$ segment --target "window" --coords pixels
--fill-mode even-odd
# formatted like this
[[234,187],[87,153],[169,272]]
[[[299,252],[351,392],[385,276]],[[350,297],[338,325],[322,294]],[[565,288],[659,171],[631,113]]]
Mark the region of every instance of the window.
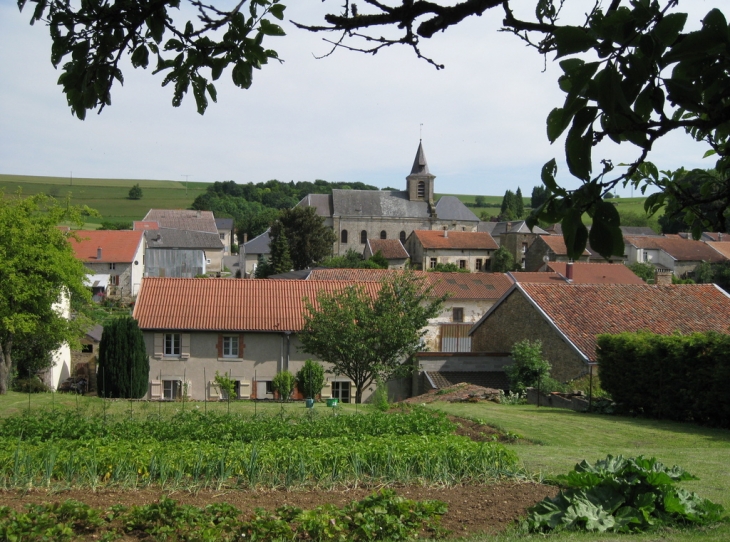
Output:
[[111,285],[118,286],[119,286],[120,282],[120,276],[118,275],[111,275],[110,278]]
[[343,244],[347,244],[348,242],[348,231],[346,230],[342,230],[341,233],[341,243]]
[[223,357],[233,358],[237,358],[239,355],[239,336],[223,336]]
[[338,399],[342,403],[350,403],[350,382],[332,382],[332,398]]
[[109,270],[115,270],[116,266],[115,268],[116,264],[114,263],[110,263],[108,264],[109,266]]
[[83,344],[81,347],[81,352],[84,353],[93,353],[93,344]]
[[433,269],[436,268],[437,264],[437,258],[430,258],[429,267],[429,268]]
[[528,243],[527,242],[523,242],[522,245],[522,252],[523,254],[526,253],[528,247]]
[[483,266],[483,261],[481,258],[477,258],[475,264],[475,268],[477,271],[481,271]]
[[383,229],[380,233],[380,239],[383,240],[387,239],[387,232],[384,230]]
[[401,231],[400,234],[400,239],[401,243],[405,244],[406,240],[406,233],[405,231]]
[[463,259],[460,259],[459,262],[459,268],[462,269],[466,269],[467,267],[467,261]]
[[168,400],[176,400],[182,398],[182,382],[179,380],[163,380],[163,399]]
[[366,230],[362,230],[360,236],[360,242],[363,244],[367,243],[367,232]]
[[454,307],[452,310],[452,321],[455,322],[460,323],[464,321],[464,309],[459,307]]
[[220,233],[219,236],[221,240],[225,240],[225,233]]
[[424,181],[419,181],[417,188],[417,197],[421,199],[425,199],[425,185]]
[[181,356],[181,335],[178,333],[166,333],[164,336],[164,350],[163,352],[165,356]]

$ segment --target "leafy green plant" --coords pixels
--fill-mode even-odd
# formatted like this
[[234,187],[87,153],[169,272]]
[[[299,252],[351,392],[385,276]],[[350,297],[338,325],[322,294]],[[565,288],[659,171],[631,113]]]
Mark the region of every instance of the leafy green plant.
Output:
[[528,510],[528,516],[523,526],[531,532],[544,532],[563,529],[567,530],[610,531],[620,532],[641,531],[660,525],[687,524],[705,524],[719,520],[724,510],[721,506],[674,485],[678,482],[697,479],[679,467],[668,468],[653,458],[648,459],[641,456],[633,458],[614,457],[610,456],[591,465],[584,461],[580,463],[570,473],[557,477],[567,488],[554,498],[547,498]]
[[324,369],[321,364],[308,358],[301,369],[297,372],[296,377],[297,386],[306,398],[316,399],[324,385],[325,379]]
[[500,404],[509,405],[518,405],[527,404],[526,393],[514,392],[510,391],[506,393],[500,389]]
[[548,376],[551,368],[550,363],[542,357],[541,349],[542,345],[540,340],[532,341],[525,339],[514,344],[511,351],[511,356],[515,363],[505,368],[505,372],[509,380],[511,391],[515,391],[519,393],[523,393],[527,387],[537,387],[544,378]]
[[376,389],[371,398],[371,403],[373,407],[377,410],[384,412],[389,410],[390,406],[388,398],[388,393],[387,384],[377,380]]
[[295,381],[294,376],[287,369],[278,373],[272,380],[272,386],[277,392],[281,401],[288,401],[293,390]]
[[227,376],[225,373],[221,375],[217,370],[216,372],[214,382],[215,386],[220,390],[222,396],[229,401],[235,395],[235,391],[236,381]]

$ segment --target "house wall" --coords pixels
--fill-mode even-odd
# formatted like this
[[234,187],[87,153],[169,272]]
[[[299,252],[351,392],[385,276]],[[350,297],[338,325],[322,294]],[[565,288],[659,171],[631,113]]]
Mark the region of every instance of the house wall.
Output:
[[498,353],[509,352],[516,342],[526,339],[533,341],[539,339],[542,343],[542,354],[552,365],[551,376],[560,381],[567,381],[587,373],[588,367],[583,360],[576,352],[545,319],[541,313],[529,302],[519,290],[514,290],[472,333],[472,352],[494,352]]
[[538,237],[538,234],[526,233],[517,233],[505,232],[500,237],[500,246],[502,246],[509,250],[513,257],[515,262],[522,264],[525,268],[526,252],[523,252],[523,243],[527,243],[528,250]]
[[[546,254],[551,262],[568,262],[571,260],[565,255],[559,255],[552,251],[545,241],[538,237],[528,249],[525,255],[525,265],[524,270],[528,272],[536,272],[545,264],[543,258]],[[583,262],[589,262],[589,256],[583,255],[576,261]]]
[[221,272],[223,269],[223,249],[222,247],[219,249],[206,249],[204,250],[206,258],[210,260],[210,263],[206,265],[207,269],[207,272]]
[[492,372],[503,371],[506,366],[512,364],[512,359],[507,355],[493,354],[486,354],[482,352],[466,353],[423,352],[416,355],[417,368],[413,375],[412,381],[413,395],[420,395],[433,389],[428,383],[424,372]]
[[[96,274],[108,274],[113,277],[115,275],[119,275],[119,285],[110,285],[108,289],[112,295],[118,295],[123,297],[127,297],[131,295],[136,295],[136,291],[133,290],[133,267],[135,267],[132,262],[124,263],[114,262],[114,269],[110,269],[110,263],[106,262],[102,263],[90,262],[84,262],[84,266],[91,270]],[[143,268],[142,261],[138,259],[139,263],[138,268]],[[139,288],[139,282],[136,287]]]
[[444,303],[442,311],[434,318],[430,320],[424,339],[427,351],[436,352],[440,350],[440,328],[441,324],[454,323],[453,318],[453,308],[463,308],[464,316],[464,323],[475,323],[490,309],[496,300],[470,300],[448,299]]
[[143,236],[141,241],[134,256],[134,260],[131,267],[131,279],[132,295],[135,296],[138,294],[145,271],[145,258],[146,242],[144,236]]

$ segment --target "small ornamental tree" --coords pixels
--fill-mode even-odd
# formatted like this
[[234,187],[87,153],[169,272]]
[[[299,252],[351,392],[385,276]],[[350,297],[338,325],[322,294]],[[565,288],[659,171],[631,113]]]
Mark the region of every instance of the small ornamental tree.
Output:
[[491,256],[491,264],[490,271],[498,273],[505,273],[514,269],[515,264],[513,256],[506,247],[502,246]]
[[138,200],[142,198],[143,194],[142,190],[139,184],[137,183],[130,189],[128,195],[129,199],[134,200]]
[[511,351],[511,356],[515,363],[506,367],[505,372],[509,381],[511,391],[524,392],[527,387],[538,387],[541,380],[549,376],[551,366],[549,362],[542,357],[541,349],[542,345],[540,340],[532,341],[525,339],[514,344]]
[[274,389],[278,393],[280,401],[288,402],[294,387],[295,380],[293,375],[287,370],[285,370],[280,372],[273,378],[272,385]]
[[303,367],[296,373],[296,381],[299,391],[304,394],[305,398],[310,398],[315,399],[320,393],[324,385],[325,379],[324,369],[322,365],[308,358]]
[[655,267],[651,263],[645,262],[636,262],[628,266],[634,274],[643,280],[648,283],[653,283],[655,276]]
[[135,319],[127,316],[110,320],[105,326],[99,347],[97,378],[97,389],[99,394],[104,397],[115,398],[142,398],[148,392],[149,361],[142,333]]

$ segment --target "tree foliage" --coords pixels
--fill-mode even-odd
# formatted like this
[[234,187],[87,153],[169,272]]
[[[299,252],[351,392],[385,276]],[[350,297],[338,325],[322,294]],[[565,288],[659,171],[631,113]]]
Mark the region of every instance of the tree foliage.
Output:
[[645,262],[635,262],[628,266],[634,274],[643,280],[648,283],[652,283],[655,279],[655,275],[656,271],[655,267],[651,263]]
[[143,335],[135,319],[129,316],[124,316],[112,320],[106,323],[99,346],[97,373],[97,392],[104,397],[115,398],[142,398],[147,394],[149,382],[149,361]]
[[291,394],[294,388],[295,382],[294,376],[287,370],[282,370],[272,379],[272,386],[279,396],[279,400],[287,403],[290,399]]
[[272,247],[277,244],[282,236],[286,238],[290,255],[294,270],[306,269],[319,262],[331,255],[336,237],[332,229],[324,224],[324,219],[316,214],[316,210],[312,207],[297,207],[290,209],[283,210],[279,218],[272,226],[270,235]]
[[514,207],[517,218],[522,218],[525,212],[523,195],[522,194],[520,187],[518,187],[514,198]]
[[257,264],[254,273],[254,278],[261,279],[267,278],[271,275],[275,273],[273,267],[269,261],[265,258],[263,254],[260,254],[258,257]]
[[56,337],[44,334],[20,334],[15,337],[13,348],[13,354],[12,358],[13,366],[18,378],[22,379],[26,379],[41,375],[45,371],[51,368],[53,364],[53,352],[62,346],[62,342]]
[[143,193],[139,183],[137,183],[130,189],[128,195],[129,199],[134,200],[138,200],[142,198],[143,197]]
[[[674,171],[664,171],[660,172],[664,183],[668,186],[665,196],[665,212],[658,220],[662,233],[678,233],[684,231],[692,231],[695,238],[699,238],[703,230],[709,229],[713,231],[724,232],[728,231],[730,216],[725,217],[730,201],[729,195],[719,195],[719,191],[727,179],[723,179],[721,174],[715,170],[703,170],[697,169],[688,171],[681,168]],[[699,214],[706,218],[707,224],[697,218]]]
[[517,203],[515,193],[508,189],[504,194],[500,210],[500,220],[504,221],[507,220],[513,220],[520,217],[517,213]]
[[524,392],[527,387],[538,387],[541,380],[549,376],[551,366],[549,362],[542,357],[542,344],[540,340],[532,341],[525,339],[514,344],[511,351],[511,356],[514,361],[512,365],[505,367],[505,372],[509,380],[510,386],[510,390],[518,392]]
[[361,402],[363,391],[376,380],[385,382],[393,378],[408,375],[412,369],[408,361],[411,356],[423,348],[423,339],[429,319],[435,317],[440,311],[444,298],[434,298],[424,280],[407,271],[395,273],[381,283],[377,295],[373,298],[360,285],[354,285],[336,293],[321,293],[316,300],[306,300],[305,324],[299,335],[303,350],[333,364],[330,372],[350,378],[356,387],[356,402]]
[[511,252],[506,247],[502,246],[492,254],[490,261],[490,272],[505,273],[514,270],[515,264],[514,258]]
[[314,399],[320,394],[325,382],[325,375],[323,365],[310,359],[306,359],[302,368],[297,373],[295,379],[299,390],[305,397]]
[[730,293],[730,262],[725,261],[719,262],[702,262],[694,269],[694,275],[696,283],[713,283]]
[[533,188],[531,196],[531,208],[536,209],[542,205],[547,199],[549,195],[547,189],[543,186],[538,185]]
[[272,225],[271,232],[270,255],[269,263],[271,267],[271,274],[280,274],[290,272],[293,266],[291,256],[290,258],[289,243],[281,223],[278,221]]
[[468,273],[471,271],[468,269],[462,269],[456,264],[452,262],[448,263],[443,263],[439,262],[433,267],[427,269],[427,272],[457,272]]
[[[90,293],[83,283],[86,273],[85,267],[75,256],[68,239],[72,234],[56,227],[60,222],[69,220],[79,225],[83,223],[82,210],[87,214],[96,214],[91,209],[68,206],[68,201],[61,205],[52,198],[39,194],[24,198],[20,193],[6,198],[0,190],[0,293],[0,395],[8,391],[11,374],[14,341],[28,337],[42,337],[58,344],[67,343],[76,344],[89,324],[86,314],[90,300]],[[65,318],[59,306],[64,300],[73,302],[76,313],[73,319]]]
[[[178,107],[191,86],[199,114],[205,113],[209,98],[215,102],[218,94],[213,84],[230,65],[232,82],[240,88],[250,88],[254,69],[259,69],[270,60],[279,60],[276,52],[263,46],[265,36],[283,36],[284,32],[271,18],[282,20],[285,7],[276,0],[249,0],[247,11],[243,0],[227,11],[197,0],[189,0],[190,6],[199,12],[197,22],[188,20],[184,27],[173,21],[171,11],[179,9],[181,0],[158,0],[150,2],[100,0],[75,4],[61,0],[31,0],[35,5],[30,24],[41,21],[48,25],[52,42],[51,63],[62,71],[57,84],[62,86],[72,112],[83,121],[87,111],[111,105],[111,90],[116,81],[123,85],[124,79],[119,64],[124,55],[129,55],[134,68],[147,68],[151,60],[157,63],[153,73],[166,73],[161,86],[173,85],[173,106]],[[18,0],[18,6],[22,12],[28,0]]]
[[331,268],[354,269],[387,269],[389,265],[388,261],[383,256],[381,252],[379,251],[368,259],[363,259],[363,255],[351,248],[343,255],[335,256],[323,259],[320,263],[321,266]]

